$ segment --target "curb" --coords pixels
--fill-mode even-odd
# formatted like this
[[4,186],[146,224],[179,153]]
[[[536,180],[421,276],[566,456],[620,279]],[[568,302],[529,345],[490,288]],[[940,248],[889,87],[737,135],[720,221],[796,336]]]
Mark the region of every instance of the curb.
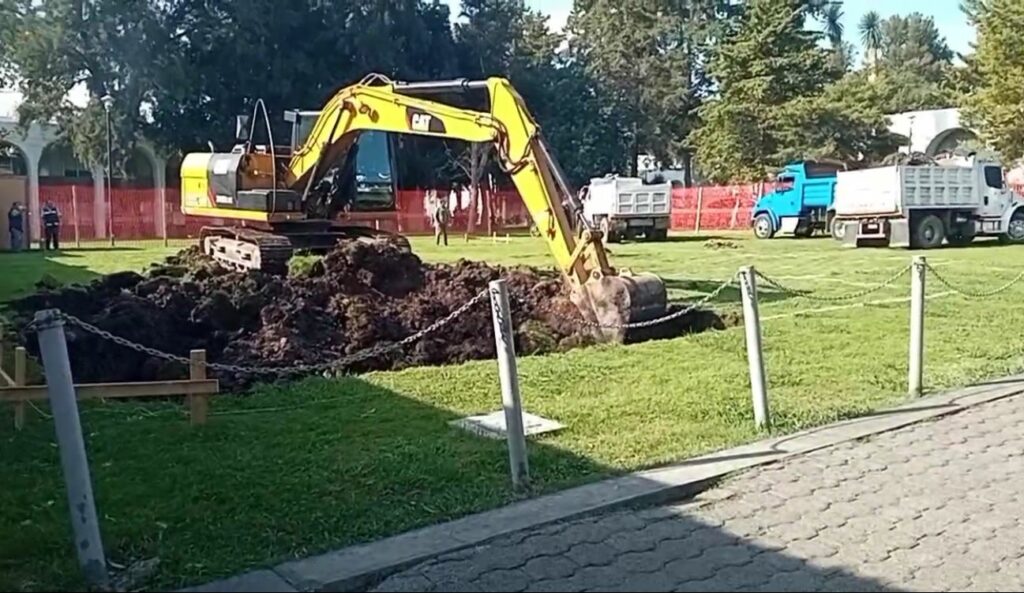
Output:
[[1024,375],[1017,375],[915,400],[894,408],[877,411],[862,417],[741,446],[690,459],[673,465],[632,474],[570,489],[365,544],[356,545],[309,558],[287,562],[185,590],[192,592],[277,591],[348,591],[365,590],[389,575],[437,556],[480,545],[500,536],[557,522],[631,506],[649,506],[694,496],[730,474],[846,442],[861,439],[962,411],[971,407],[1024,393]]

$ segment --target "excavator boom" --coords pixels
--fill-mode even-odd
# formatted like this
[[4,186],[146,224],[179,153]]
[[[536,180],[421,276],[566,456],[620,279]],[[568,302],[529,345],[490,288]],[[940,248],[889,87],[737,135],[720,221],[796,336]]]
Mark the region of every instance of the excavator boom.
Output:
[[[265,222],[272,227],[301,218],[300,208],[309,202],[312,190],[327,166],[344,158],[362,132],[375,131],[494,143],[498,163],[509,174],[561,272],[572,287],[574,301],[588,321],[603,328],[601,335],[612,340],[621,340],[625,334],[624,324],[650,319],[664,313],[667,305],[664,282],[651,275],[620,274],[610,266],[599,232],[585,227],[577,239],[567,207],[576,201],[521,97],[504,78],[490,78],[484,81],[460,80],[410,83],[394,82],[373,74],[360,83],[340,90],[322,108],[303,145],[292,153],[281,168],[273,155],[251,155],[234,170],[240,186],[248,184],[258,197],[259,212],[244,210],[238,218],[266,216]],[[229,196],[203,200],[188,190],[187,157],[183,166],[183,207],[184,213],[229,218],[239,209]],[[486,90],[489,98],[489,112],[467,109],[442,103],[437,98],[459,93]],[[208,176],[193,174],[192,180],[197,190]],[[207,155],[213,160],[223,155]]]

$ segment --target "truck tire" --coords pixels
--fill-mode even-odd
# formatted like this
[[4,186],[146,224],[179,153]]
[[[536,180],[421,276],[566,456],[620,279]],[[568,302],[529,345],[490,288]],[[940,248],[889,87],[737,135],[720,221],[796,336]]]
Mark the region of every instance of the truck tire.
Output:
[[610,224],[608,218],[603,218],[600,223],[600,229],[604,237],[604,240],[608,243],[618,243],[620,239],[618,235],[610,229]]
[[753,225],[754,236],[759,239],[771,239],[775,234],[776,230],[769,215],[765,213],[761,213],[754,218]]
[[846,229],[846,221],[839,219],[833,215],[829,218],[828,222],[829,232],[833,239],[840,242],[844,240]]
[[1019,244],[1024,243],[1024,209],[1015,211],[1012,216],[1007,228],[1007,232],[1003,235],[998,236],[1000,243],[1007,244]]
[[647,240],[652,241],[659,242],[667,240],[668,233],[668,229],[652,229],[647,235]]
[[933,214],[929,214],[922,217],[916,224],[912,232],[911,248],[929,249],[941,246],[945,233],[944,225],[940,217]]

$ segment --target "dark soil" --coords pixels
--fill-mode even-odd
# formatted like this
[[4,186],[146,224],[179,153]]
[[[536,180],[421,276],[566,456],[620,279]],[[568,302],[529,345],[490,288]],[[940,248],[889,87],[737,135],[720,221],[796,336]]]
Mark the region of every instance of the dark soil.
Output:
[[[260,367],[276,367],[332,361],[379,344],[394,343],[442,318],[485,289],[490,280],[507,279],[519,354],[540,354],[593,344],[594,338],[568,297],[568,292],[558,274],[525,267],[506,268],[462,260],[454,265],[425,265],[416,256],[387,245],[352,242],[339,247],[298,277],[285,277],[253,272],[228,272],[192,247],[141,274],[120,271],[87,284],[41,291],[9,304],[21,341],[36,354],[37,342],[27,325],[36,311],[53,307],[131,341],[185,357],[191,349],[206,349],[208,361]],[[368,358],[341,370],[353,372],[461,362],[495,356],[490,307],[484,302],[473,307],[453,323],[406,348]],[[68,325],[66,329],[73,374],[78,382],[127,381],[180,378],[187,372],[181,365],[157,360]],[[725,325],[712,312],[698,311],[648,332],[642,339],[671,337]],[[258,378],[215,371],[226,387],[241,387]]]

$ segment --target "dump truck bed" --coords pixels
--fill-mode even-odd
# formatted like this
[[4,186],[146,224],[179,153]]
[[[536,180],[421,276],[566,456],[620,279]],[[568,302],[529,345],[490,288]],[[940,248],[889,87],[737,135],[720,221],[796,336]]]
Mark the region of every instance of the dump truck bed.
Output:
[[838,172],[835,201],[836,216],[847,218],[866,216],[904,215],[910,209],[975,208],[982,203],[984,197],[979,194],[975,168],[970,167],[926,165],[916,166],[904,165]]

